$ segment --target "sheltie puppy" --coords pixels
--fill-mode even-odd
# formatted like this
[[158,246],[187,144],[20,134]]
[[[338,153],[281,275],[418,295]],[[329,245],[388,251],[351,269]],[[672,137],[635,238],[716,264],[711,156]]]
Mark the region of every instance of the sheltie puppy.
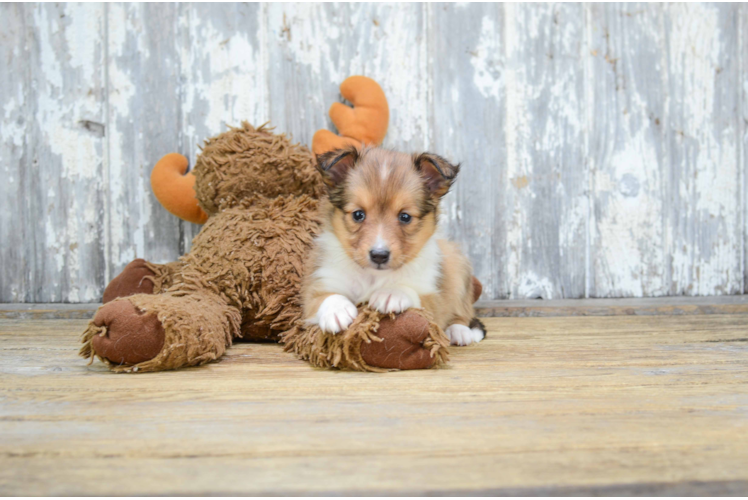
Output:
[[447,193],[459,170],[459,165],[453,165],[440,156],[428,153],[410,155],[381,148],[367,147],[360,150],[353,147],[325,153],[317,158],[318,168],[328,189],[328,196],[320,204],[321,231],[308,258],[302,289],[304,315],[307,321],[332,334],[345,330],[358,314],[357,306],[365,303],[382,313],[399,313],[410,308],[425,308],[454,344],[462,346],[481,341],[485,336],[485,329],[474,313],[471,265],[455,244],[446,240],[437,227],[440,200]]

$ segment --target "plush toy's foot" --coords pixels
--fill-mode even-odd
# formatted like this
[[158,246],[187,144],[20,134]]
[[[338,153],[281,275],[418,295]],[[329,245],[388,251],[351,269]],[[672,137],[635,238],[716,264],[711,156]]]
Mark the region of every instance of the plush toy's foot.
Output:
[[93,320],[93,324],[100,329],[100,333],[94,335],[91,340],[91,344],[96,354],[116,365],[133,365],[150,360],[157,356],[163,348],[165,337],[164,329],[156,314],[151,313],[147,314],[138,311],[129,300],[120,300],[105,304],[97,312]]
[[363,360],[370,366],[388,369],[410,370],[431,368],[436,361],[436,357],[432,357],[431,349],[424,346],[424,341],[429,336],[430,323],[424,316],[412,310],[408,310],[393,319],[389,317],[382,318],[379,323],[378,336],[384,340],[379,342],[362,343],[360,351]]
[[143,259],[135,259],[126,266],[121,273],[112,280],[107,286],[104,292],[102,302],[106,304],[117,298],[130,296],[137,294],[154,294],[154,283],[151,277],[155,276],[154,271],[149,268],[147,262]]
[[139,294],[115,300],[102,306],[83,334],[80,355],[87,358],[97,357],[107,364],[112,371],[145,372],[167,370],[204,364],[219,358],[239,332],[241,316],[237,308],[229,306],[223,298],[204,290],[198,291],[179,290],[149,295]]
[[423,310],[411,309],[392,318],[388,315],[382,315],[375,310],[365,307],[350,326],[345,331],[338,334],[325,333],[315,325],[298,325],[284,334],[282,340],[285,344],[285,350],[294,352],[299,358],[307,360],[314,366],[366,371],[381,372],[394,369],[406,370],[430,368],[447,363],[449,340]]

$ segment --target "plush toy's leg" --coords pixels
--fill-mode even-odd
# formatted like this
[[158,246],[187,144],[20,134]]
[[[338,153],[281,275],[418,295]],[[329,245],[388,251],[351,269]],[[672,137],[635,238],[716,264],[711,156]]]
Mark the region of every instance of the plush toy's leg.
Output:
[[[363,359],[369,366],[392,369],[415,369],[430,368],[446,361],[449,342],[443,332],[430,322],[426,316],[420,311],[411,309],[395,317],[384,317],[379,320],[377,335],[383,341],[365,343],[361,345],[360,352]],[[472,279],[473,297],[475,302],[482,295],[482,284],[474,275]]]
[[419,309],[411,309],[396,316],[384,316],[374,310],[367,307],[362,310],[352,324],[345,331],[335,335],[323,332],[315,325],[298,325],[284,334],[282,339],[285,344],[285,350],[294,352],[300,359],[308,360],[313,366],[380,372],[395,369],[423,369],[443,365],[448,359],[447,349],[450,342],[438,326],[430,321],[426,312]]
[[107,303],[117,298],[140,294],[148,294],[159,293],[172,284],[174,275],[181,265],[178,261],[163,265],[149,263],[143,259],[135,259],[126,266],[121,273],[108,284],[103,294],[102,302]]
[[[432,326],[427,318],[416,310],[411,309],[395,317],[384,317],[380,319],[377,336],[383,340],[379,342],[374,341],[362,343],[360,349],[361,357],[369,366],[388,369],[410,370],[417,369],[426,369],[444,361],[443,357],[434,355],[448,345],[443,341],[438,343],[439,333]],[[440,354],[446,355],[446,351]]]
[[203,364],[219,358],[231,344],[233,337],[239,332],[241,316],[238,308],[230,306],[220,297],[206,291],[191,292],[169,292],[151,295],[140,294],[114,300],[104,305],[99,309],[83,335],[83,345],[80,354],[86,358],[96,356],[109,365],[113,371],[159,371]]

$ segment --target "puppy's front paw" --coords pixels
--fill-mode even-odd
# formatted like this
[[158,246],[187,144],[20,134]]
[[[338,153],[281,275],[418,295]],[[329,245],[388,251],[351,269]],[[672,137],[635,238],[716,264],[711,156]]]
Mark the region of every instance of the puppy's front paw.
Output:
[[452,345],[465,346],[475,343],[480,342],[485,336],[484,332],[479,328],[473,328],[460,324],[453,324],[446,329],[445,333],[450,340]]
[[324,332],[335,334],[345,330],[354,320],[359,313],[356,307],[345,295],[331,295],[324,300],[317,313],[317,323]]
[[420,307],[420,304],[416,302],[412,296],[415,292],[413,294],[401,289],[384,289],[376,291],[372,294],[369,300],[369,305],[381,313],[385,314],[392,313],[399,313],[413,307]]

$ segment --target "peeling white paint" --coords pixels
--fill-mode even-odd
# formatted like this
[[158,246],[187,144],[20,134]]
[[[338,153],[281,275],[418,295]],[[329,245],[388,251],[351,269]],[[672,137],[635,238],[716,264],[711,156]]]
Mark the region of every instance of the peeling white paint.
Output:
[[4,118],[0,132],[0,137],[5,144],[12,144],[17,147],[23,146],[26,129],[17,122],[13,117],[22,114],[25,104],[22,92],[18,101],[14,98],[9,99],[3,106]]
[[[338,40],[340,36],[340,27],[337,21],[328,17],[328,10],[312,3],[290,4],[271,6],[268,22],[274,29],[272,35],[277,39],[284,40],[294,60],[298,63],[309,67],[314,75],[320,76],[324,73],[329,79],[327,83],[334,85],[341,81],[336,62],[332,56],[333,42]],[[324,40],[320,38],[324,33]]]
[[673,272],[676,293],[694,295],[736,293],[742,289],[743,271],[740,266],[741,245],[738,240],[743,230],[739,225],[740,175],[737,163],[737,118],[734,107],[737,103],[734,92],[727,93],[721,76],[729,74],[730,66],[735,64],[735,41],[727,42],[729,22],[734,16],[724,5],[710,4],[668,5],[671,27],[668,50],[679,57],[670,57],[669,72],[679,78],[671,78],[673,95],[679,99],[678,104],[681,109],[676,126],[677,141],[673,152],[674,166],[680,173],[677,189],[682,202],[680,210],[693,224],[693,231],[678,234],[673,244],[674,261]]
[[579,40],[582,33],[579,7],[574,5],[508,5],[504,6],[504,38],[506,46],[506,67],[503,73],[506,96],[505,133],[507,155],[503,196],[505,231],[504,261],[507,273],[503,286],[510,297],[526,297],[528,293],[542,293],[542,297],[548,299],[565,295],[581,296],[584,292],[584,262],[577,257],[584,254],[587,205],[584,182],[582,135],[584,115],[579,88],[583,75],[579,46],[567,41]]
[[[666,172],[667,158],[658,144],[659,130],[652,122],[666,123],[667,107],[662,104],[662,78],[656,74],[641,74],[651,69],[640,64],[646,60],[648,66],[661,64],[658,58],[664,58],[657,12],[653,9],[634,18],[626,17],[622,24],[600,27],[603,18],[592,18],[592,25],[600,29],[591,33],[588,61],[591,80],[586,105],[590,107],[589,119],[592,123],[590,147],[590,172],[594,209],[590,216],[591,296],[659,296],[667,293],[668,285],[666,238],[663,228],[665,205],[663,201],[664,187],[669,177]],[[611,98],[603,100],[602,96],[614,92]]]
[[[342,4],[319,6],[308,4],[274,4],[268,6],[268,22],[270,29],[270,43],[279,50],[283,58],[297,66],[305,78],[299,91],[309,93],[305,97],[311,109],[319,110],[319,116],[310,117],[304,115],[309,108],[300,109],[298,120],[309,125],[307,134],[311,137],[315,127],[325,123],[326,111],[331,103],[323,97],[332,93],[347,76],[361,74],[377,80],[387,95],[390,107],[389,131],[385,141],[385,146],[414,151],[427,149],[430,132],[428,98],[430,75],[428,69],[428,54],[424,14],[428,7],[416,4]],[[269,117],[275,121],[279,117]]]
[[189,6],[188,11],[182,18],[183,25],[188,26],[191,43],[180,50],[180,64],[183,72],[182,77],[186,83],[183,101],[183,113],[185,117],[185,131],[195,144],[226,129],[228,125],[238,125],[243,119],[259,125],[269,118],[263,115],[266,109],[263,103],[267,99],[260,51],[249,39],[249,33],[223,31],[208,17],[201,15],[194,6]]
[[[369,70],[367,61],[363,60],[363,74],[369,73],[371,77],[383,83],[383,88],[387,96],[395,96],[391,103],[391,133],[386,144],[399,149],[414,150],[424,150],[428,148],[429,131],[428,108],[428,92],[430,80],[427,69],[427,56],[425,34],[418,36],[416,30],[420,27],[412,21],[419,17],[420,4],[411,4],[407,13],[389,12],[387,16],[381,16],[379,29],[383,31],[382,39],[375,50],[369,49],[374,56]],[[365,55],[365,45],[362,40],[360,53]],[[417,76],[413,77],[414,71]]]
[[521,299],[535,299],[540,298],[548,300],[558,298],[554,296],[554,284],[548,278],[540,277],[532,271],[525,271],[517,281],[516,298]]
[[108,24],[109,28],[108,45],[109,62],[107,66],[109,115],[108,122],[108,154],[106,159],[110,182],[108,188],[109,221],[108,242],[110,266],[119,269],[135,258],[144,256],[143,243],[135,239],[136,245],[132,245],[133,237],[130,233],[130,225],[123,222],[138,214],[132,213],[132,208],[140,205],[144,193],[140,191],[128,194],[124,180],[137,172],[136,167],[127,160],[133,147],[127,140],[128,135],[123,127],[129,128],[133,121],[131,110],[139,98],[135,78],[116,62],[121,58],[128,56],[128,33],[135,33],[136,29],[131,23],[137,19],[138,6],[119,4],[110,4],[108,12]]
[[92,39],[91,35],[99,32],[102,19],[100,10],[90,8],[84,4],[76,3],[69,3],[64,5],[64,16],[70,23],[65,29],[64,33],[68,57],[66,63],[73,69],[81,70],[80,77],[83,82],[90,82],[95,79],[96,66],[92,63],[98,60],[96,52],[99,45],[98,40]]
[[[497,100],[501,98],[504,85],[503,74],[501,70],[500,59],[499,33],[494,19],[484,15],[481,22],[481,29],[479,42],[471,58],[471,62],[474,69],[473,81],[476,87],[484,97],[489,97]],[[507,14],[507,20],[513,9],[509,6]],[[511,32],[507,30],[507,40],[511,36]]]
[[[603,214],[604,219],[597,225],[599,233],[595,241],[606,242],[598,248],[598,257],[605,266],[615,266],[597,271],[613,280],[609,285],[623,296],[662,295],[666,293],[665,272],[653,273],[648,267],[661,267],[664,263],[664,247],[654,242],[663,241],[660,221],[653,221],[653,215],[662,214],[662,201],[657,191],[661,184],[657,168],[660,163],[650,139],[649,128],[644,120],[644,126],[623,140],[621,147],[608,158],[604,169],[595,171],[595,191],[601,193],[608,193],[608,203]],[[629,196],[621,182],[627,175],[635,179],[643,186],[636,196]],[[626,130],[633,130],[630,122]]]
[[100,180],[102,160],[102,139],[81,125],[87,121],[102,121],[101,95],[97,86],[101,81],[100,73],[102,53],[98,42],[103,23],[101,6],[94,8],[75,5],[57,6],[46,4],[33,7],[33,17],[36,25],[40,67],[33,69],[38,74],[34,122],[39,131],[39,147],[31,151],[40,170],[46,174],[38,180],[38,189],[48,195],[45,216],[32,224],[44,230],[37,238],[43,244],[45,268],[55,279],[41,287],[41,295],[34,300],[47,301],[79,301],[77,290],[82,284],[95,284],[96,270],[88,256],[98,251],[98,244],[91,229],[98,225],[98,216],[94,203]]

